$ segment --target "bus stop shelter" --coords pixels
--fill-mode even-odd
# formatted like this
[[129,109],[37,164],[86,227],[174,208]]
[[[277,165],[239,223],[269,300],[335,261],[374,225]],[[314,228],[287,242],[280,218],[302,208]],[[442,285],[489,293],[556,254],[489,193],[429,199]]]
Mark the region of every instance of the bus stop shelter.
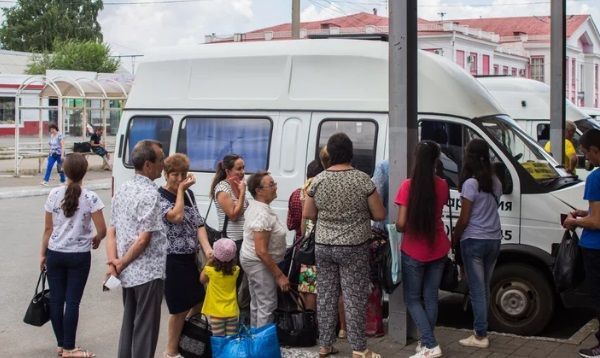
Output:
[[[71,137],[81,137],[81,141],[88,141],[87,136],[90,132],[92,127],[102,127],[106,135],[117,130],[121,109],[127,99],[131,83],[123,83],[111,78],[94,78],[84,77],[72,78],[65,76],[32,76],[25,79],[20,85],[16,93],[15,108],[15,176],[19,176],[21,159],[29,157],[38,157],[41,163],[46,154],[47,147],[43,139],[45,128],[44,123],[56,123],[60,132]],[[32,142],[21,141],[20,129],[24,112],[31,116],[37,116],[38,124],[38,141]],[[43,86],[35,101],[25,101],[24,91],[31,85]],[[113,118],[116,125],[112,125],[107,122],[109,118]]]

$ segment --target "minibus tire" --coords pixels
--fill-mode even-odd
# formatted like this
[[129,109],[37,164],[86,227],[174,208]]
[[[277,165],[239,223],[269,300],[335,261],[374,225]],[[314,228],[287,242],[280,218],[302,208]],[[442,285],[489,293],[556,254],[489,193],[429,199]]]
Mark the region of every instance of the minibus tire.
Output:
[[490,306],[489,325],[491,330],[501,332],[511,333],[519,335],[537,335],[546,327],[552,317],[555,306],[555,295],[548,279],[538,268],[524,264],[517,264],[505,263],[496,267],[493,274],[490,292]]

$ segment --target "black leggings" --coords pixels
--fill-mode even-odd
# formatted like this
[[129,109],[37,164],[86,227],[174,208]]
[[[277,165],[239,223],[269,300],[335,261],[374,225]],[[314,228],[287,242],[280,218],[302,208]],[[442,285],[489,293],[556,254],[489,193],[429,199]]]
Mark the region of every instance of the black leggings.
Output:
[[47,250],[47,260],[46,264],[48,281],[51,292],[50,299],[50,316],[58,347],[62,347],[67,350],[71,350],[75,348],[76,331],[78,323],[79,311],[79,306],[89,274],[91,261],[91,256],[90,252],[73,253],[66,253],[49,250]]

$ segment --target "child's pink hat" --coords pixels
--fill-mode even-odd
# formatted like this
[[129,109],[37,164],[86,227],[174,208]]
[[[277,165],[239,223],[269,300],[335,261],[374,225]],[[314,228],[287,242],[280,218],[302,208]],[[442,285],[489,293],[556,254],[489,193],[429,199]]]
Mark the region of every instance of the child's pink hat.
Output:
[[213,248],[213,254],[215,258],[222,262],[228,262],[232,260],[236,257],[236,253],[237,249],[235,242],[233,240],[226,238],[221,238],[214,243]]

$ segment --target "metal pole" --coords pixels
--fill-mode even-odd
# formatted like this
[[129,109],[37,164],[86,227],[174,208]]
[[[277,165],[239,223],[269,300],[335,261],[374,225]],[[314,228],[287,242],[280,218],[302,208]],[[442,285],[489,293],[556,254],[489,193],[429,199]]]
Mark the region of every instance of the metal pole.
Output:
[[[38,96],[38,107],[39,105],[38,114],[38,126],[39,152],[41,153],[43,149],[43,120],[42,111],[43,101],[42,97]],[[43,158],[39,157],[38,160],[38,173],[41,173],[42,169]]]
[[551,77],[551,86],[550,115],[551,119],[550,130],[550,136],[552,152],[555,159],[562,165],[564,158],[564,140],[565,118],[565,80],[564,69],[565,71],[566,43],[566,0],[553,0],[551,3],[551,56],[550,63],[551,69],[550,73]]
[[15,153],[15,167],[14,176],[19,178],[20,174],[19,162],[20,130],[20,105],[21,99],[20,95],[16,98],[15,105],[15,149],[14,147]]
[[[390,165],[389,198],[389,203],[393,203],[401,180],[407,178],[412,159],[412,152],[417,140],[417,0],[394,0],[389,2],[389,127],[389,161]],[[389,331],[393,340],[402,345],[406,345],[407,337],[412,329],[409,324],[410,320],[403,299],[403,289],[400,285],[389,298]],[[395,221],[398,209],[395,205],[391,204],[389,208],[390,221]]]
[[291,29],[292,39],[299,39],[300,37],[300,0],[292,0],[292,22]]

